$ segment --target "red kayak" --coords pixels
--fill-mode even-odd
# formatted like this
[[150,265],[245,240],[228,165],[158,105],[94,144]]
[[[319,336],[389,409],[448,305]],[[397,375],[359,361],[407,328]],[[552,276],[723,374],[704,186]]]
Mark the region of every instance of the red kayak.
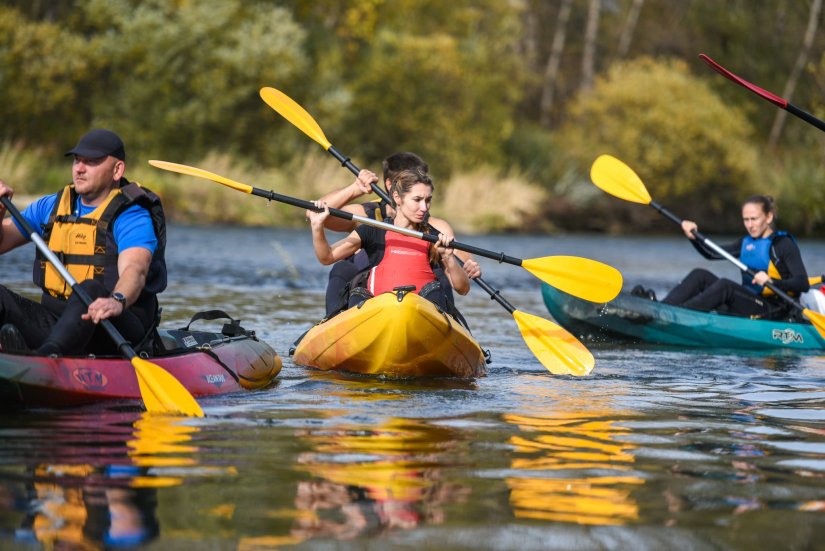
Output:
[[[112,400],[141,400],[141,395],[135,371],[130,361],[122,357],[87,356],[81,357],[48,357],[0,352],[0,408],[22,408],[74,406]],[[268,344],[257,339],[252,331],[244,331],[237,324],[223,326],[242,330],[218,333],[187,330],[157,330],[160,342],[157,355],[146,358],[171,373],[196,398],[262,388],[270,384],[281,370],[282,360]]]

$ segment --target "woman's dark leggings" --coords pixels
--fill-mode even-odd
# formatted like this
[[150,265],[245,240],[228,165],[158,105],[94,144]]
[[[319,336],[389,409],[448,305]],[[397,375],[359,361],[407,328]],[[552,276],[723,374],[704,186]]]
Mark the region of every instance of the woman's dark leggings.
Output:
[[[86,305],[73,293],[67,301],[59,300],[44,294],[41,304],[21,296],[0,285],[0,324],[13,323],[20,331],[29,347],[43,354],[116,354],[119,350],[102,327],[80,317],[87,311]],[[150,296],[153,305],[136,303],[119,316],[110,320],[126,340],[133,344],[139,343],[151,328],[154,322],[155,298]],[[79,284],[93,299],[108,296],[109,292],[100,282],[89,280]]]
[[720,278],[705,269],[693,269],[661,302],[674,305],[697,310],[706,311],[719,310],[722,306],[726,307],[725,313],[742,316],[750,316],[769,317],[777,308],[774,304],[750,292],[743,286],[725,278]]

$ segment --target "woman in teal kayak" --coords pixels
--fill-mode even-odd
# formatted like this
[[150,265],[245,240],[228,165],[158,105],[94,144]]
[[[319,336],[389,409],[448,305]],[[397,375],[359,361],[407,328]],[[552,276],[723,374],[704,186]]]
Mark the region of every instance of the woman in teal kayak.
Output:
[[[401,286],[411,286],[416,293],[431,300],[445,310],[446,298],[433,269],[440,265],[453,289],[463,296],[470,290],[469,277],[457,261],[449,244],[454,240],[452,228],[442,220],[429,220],[438,231],[438,243],[430,243],[421,239],[367,225],[360,225],[345,238],[331,245],[327,240],[324,230],[324,222],[330,214],[326,203],[316,202],[316,206],[323,207],[325,211],[308,213],[311,222],[314,250],[319,261],[326,266],[347,257],[363,248],[369,258],[369,270],[362,279],[367,280],[351,286],[362,292],[361,299],[380,294]],[[427,223],[434,187],[430,176],[419,168],[401,171],[393,181],[390,193],[396,211],[392,223],[396,226],[426,233]]]
[[[717,310],[721,313],[758,318],[778,319],[787,315],[789,306],[764,286],[768,282],[792,296],[798,296],[809,289],[808,275],[795,240],[790,234],[774,230],[775,210],[773,198],[761,194],[747,199],[742,208],[743,221],[748,234],[737,241],[721,247],[757,273],[753,276],[743,272],[741,284],[719,277],[704,269],[695,269],[663,299],[665,303],[703,311]],[[723,258],[695,238],[694,232],[698,227],[695,222],[684,220],[682,224],[682,229],[693,245],[704,257],[714,260]]]

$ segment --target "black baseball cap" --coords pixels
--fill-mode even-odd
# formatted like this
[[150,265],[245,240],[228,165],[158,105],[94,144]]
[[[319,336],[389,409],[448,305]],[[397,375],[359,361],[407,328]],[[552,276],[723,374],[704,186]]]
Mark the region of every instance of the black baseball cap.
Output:
[[65,153],[65,156],[76,155],[95,159],[111,155],[121,160],[125,160],[125,148],[123,143],[119,136],[110,130],[100,129],[95,129],[82,136],[76,146]]

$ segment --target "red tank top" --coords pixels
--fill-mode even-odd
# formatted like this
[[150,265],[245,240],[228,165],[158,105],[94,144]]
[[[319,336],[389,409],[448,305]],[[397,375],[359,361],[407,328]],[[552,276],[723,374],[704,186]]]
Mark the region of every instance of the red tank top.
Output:
[[428,253],[429,243],[417,238],[387,231],[385,237],[385,248],[384,255],[380,263],[371,269],[368,281],[368,289],[374,296],[389,291],[398,286],[414,285],[416,294],[420,292],[426,284],[436,279],[429,262]]

